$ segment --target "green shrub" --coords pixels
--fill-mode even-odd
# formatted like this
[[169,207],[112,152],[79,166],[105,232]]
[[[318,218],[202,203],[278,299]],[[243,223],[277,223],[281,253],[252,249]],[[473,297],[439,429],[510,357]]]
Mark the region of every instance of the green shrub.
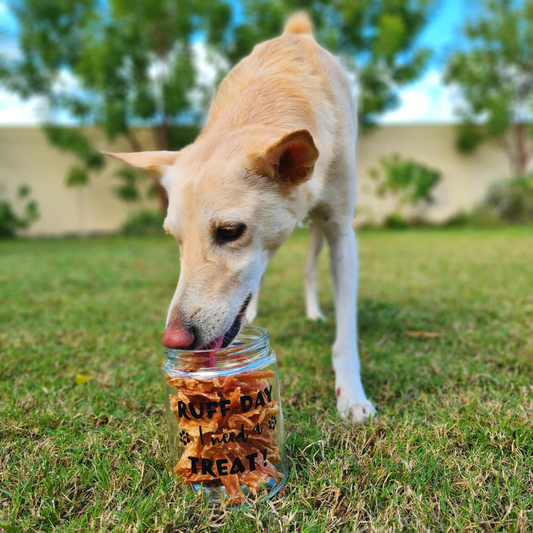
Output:
[[405,159],[397,154],[394,154],[380,159],[380,168],[371,170],[370,175],[377,183],[376,194],[380,197],[392,196],[397,200],[394,212],[386,217],[385,223],[386,227],[397,228],[407,227],[410,223],[403,213],[405,206],[417,207],[423,204],[430,204],[434,201],[432,193],[442,177],[440,172],[416,161],[411,159]]
[[499,218],[489,209],[484,205],[479,205],[471,211],[460,211],[445,221],[443,225],[445,227],[455,228],[466,227],[492,228],[504,225],[506,223]]
[[519,176],[499,181],[491,186],[484,200],[471,211],[462,211],[449,218],[444,225],[448,227],[494,227],[509,224],[516,224],[533,223],[533,175],[525,176]]
[[533,223],[533,174],[530,175],[519,175],[512,178],[500,181],[496,183],[490,188],[486,198],[482,205],[486,207],[497,219],[514,224],[519,223]]
[[465,227],[471,225],[472,221],[472,213],[464,210],[461,210],[446,220],[443,224],[444,227],[456,228],[457,227]]
[[370,176],[378,182],[376,191],[379,196],[395,195],[401,205],[410,205],[415,206],[422,202],[432,203],[434,200],[432,194],[435,187],[440,180],[441,175],[439,171],[431,168],[423,164],[411,159],[404,159],[397,154],[394,154],[380,159],[380,169],[373,169]]
[[392,229],[404,229],[408,227],[408,223],[402,215],[398,213],[393,213],[386,216],[384,223],[385,227]]
[[122,227],[121,233],[125,235],[146,236],[164,235],[163,224],[166,215],[162,211],[141,210],[129,217]]
[[20,185],[17,195],[20,201],[26,201],[22,214],[17,214],[8,200],[0,200],[0,238],[12,238],[16,236],[17,230],[26,228],[39,217],[37,203],[33,200],[29,200],[29,196],[31,191],[28,185]]

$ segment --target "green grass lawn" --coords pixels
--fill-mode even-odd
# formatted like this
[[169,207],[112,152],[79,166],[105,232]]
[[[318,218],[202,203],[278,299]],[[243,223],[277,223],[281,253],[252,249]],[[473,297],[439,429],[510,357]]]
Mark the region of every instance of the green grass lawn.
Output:
[[[367,426],[353,427],[335,414],[330,348],[334,338],[333,302],[326,254],[321,258],[322,280],[320,291],[327,322],[314,325],[305,320],[302,273],[309,234],[299,229],[281,250],[267,271],[257,324],[267,328],[278,355],[287,432],[290,475],[284,491],[270,502],[245,509],[212,510],[177,482],[170,470],[162,396],[162,331],[168,305],[178,279],[178,249],[172,238],[17,241],[0,243],[0,518],[6,531],[159,531],[163,532],[348,531],[532,531],[533,520],[533,230],[524,228],[491,230],[380,232],[362,232],[359,237],[361,260],[359,317],[361,358],[366,392],[378,408],[379,418]],[[75,374],[93,376],[86,385],[76,385]],[[438,333],[435,338],[411,337],[412,331]]]

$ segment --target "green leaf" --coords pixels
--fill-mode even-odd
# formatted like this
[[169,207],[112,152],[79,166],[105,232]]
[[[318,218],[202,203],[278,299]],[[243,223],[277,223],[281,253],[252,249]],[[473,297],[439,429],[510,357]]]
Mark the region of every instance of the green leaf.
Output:
[[0,238],[8,238],[15,237],[17,230],[26,228],[32,223],[39,218],[39,215],[36,201],[28,199],[31,193],[31,188],[24,184],[18,188],[17,195],[20,200],[27,199],[27,202],[23,209],[23,214],[21,215],[14,210],[10,202],[6,200],[0,201]]
[[458,125],[457,134],[456,145],[459,151],[466,153],[471,153],[475,151],[484,138],[482,127],[467,120]]
[[31,188],[27,185],[23,184],[24,185],[20,185],[18,190],[17,193],[18,197],[21,199],[23,199],[29,196],[31,192]]
[[406,29],[404,19],[397,13],[383,13],[379,18],[376,30],[377,35],[374,45],[374,51],[377,55],[381,55],[390,60],[395,56],[397,50],[401,49],[403,43],[405,39],[405,33]]
[[74,128],[51,125],[45,125],[43,129],[50,143],[62,150],[73,154],[78,157],[87,169],[101,169],[105,163],[103,156],[94,148],[91,142],[85,134]]
[[66,181],[66,185],[70,187],[75,187],[87,185],[89,180],[88,175],[85,169],[78,167],[72,167],[69,171],[67,175]]
[[76,374],[74,379],[77,386],[78,385],[83,385],[85,384],[92,379],[92,376],[79,374]]
[[129,167],[124,167],[115,172],[116,177],[122,180],[123,184],[114,189],[118,197],[127,202],[133,202],[139,200],[141,196],[137,184],[139,174]]
[[119,198],[127,202],[133,202],[139,200],[140,194],[137,188],[134,184],[125,184],[115,188],[115,191]]
[[36,201],[29,201],[25,208],[24,213],[24,217],[26,227],[27,226],[39,218],[39,213]]
[[0,527],[4,529],[7,533],[19,533],[22,531],[19,527],[11,525],[11,524],[0,519]]

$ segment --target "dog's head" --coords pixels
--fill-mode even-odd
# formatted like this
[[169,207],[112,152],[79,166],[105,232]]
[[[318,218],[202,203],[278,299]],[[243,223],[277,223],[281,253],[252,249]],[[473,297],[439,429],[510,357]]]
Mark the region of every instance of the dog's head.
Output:
[[164,228],[180,245],[180,273],[178,285],[169,309],[163,344],[170,348],[192,349],[225,347],[235,338],[243,323],[246,308],[258,286],[268,264],[278,249],[291,233],[306,208],[307,192],[301,185],[311,177],[318,152],[309,131],[299,130],[274,140],[263,132],[241,132],[225,135],[202,136],[193,144],[178,152],[150,152],[110,154],[134,166],[158,172],[169,195],[169,206]]

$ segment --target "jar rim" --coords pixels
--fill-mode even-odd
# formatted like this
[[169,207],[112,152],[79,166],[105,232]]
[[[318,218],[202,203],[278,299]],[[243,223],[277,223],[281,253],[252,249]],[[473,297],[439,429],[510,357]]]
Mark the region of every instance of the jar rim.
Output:
[[275,355],[269,348],[269,335],[267,330],[258,326],[245,325],[241,330],[232,343],[227,347],[214,352],[215,363],[213,366],[212,350],[187,350],[164,348],[166,362],[164,366],[165,371],[174,375],[187,375],[192,378],[196,373],[205,377],[209,374],[217,375],[221,373],[228,374],[239,372],[246,368],[263,366],[275,360]]
[[[269,334],[267,330],[262,327],[246,324],[239,332],[230,345],[225,348],[214,351],[217,354],[227,352],[235,353],[235,347],[237,346],[241,349],[251,347],[265,340],[268,340]],[[198,350],[174,349],[165,347],[165,355],[178,355],[201,354],[206,354],[212,352],[212,350],[206,349]],[[256,332],[259,337],[248,343],[243,343],[235,344],[239,339],[246,335],[249,332]]]

